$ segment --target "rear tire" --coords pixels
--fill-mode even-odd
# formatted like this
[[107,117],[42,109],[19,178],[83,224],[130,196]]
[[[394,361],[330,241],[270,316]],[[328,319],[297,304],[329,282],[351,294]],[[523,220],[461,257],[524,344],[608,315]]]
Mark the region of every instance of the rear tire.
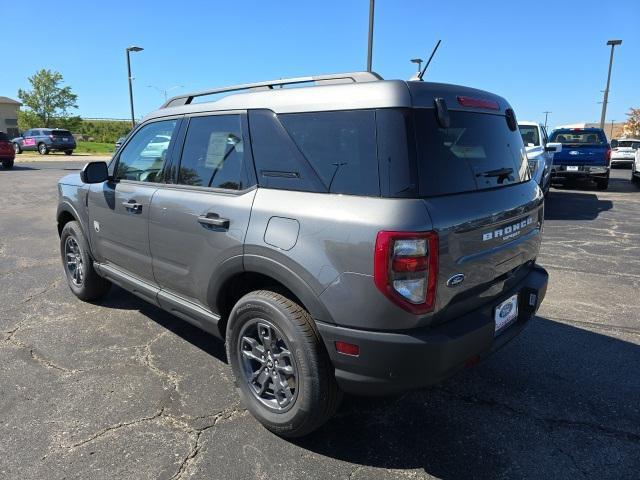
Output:
[[49,154],[49,149],[46,144],[45,144],[41,142],[41,143],[38,144],[38,151],[40,155],[45,155]]
[[282,437],[293,438],[307,435],[321,426],[334,414],[340,403],[342,396],[335,379],[332,366],[311,316],[299,304],[274,291],[260,290],[247,294],[238,301],[231,312],[226,333],[226,346],[228,359],[231,365],[242,400],[254,417],[269,430]]
[[3,168],[8,169],[9,169],[13,168],[14,164],[14,160],[12,159],[5,159],[7,160],[2,160],[2,164]]
[[60,240],[60,246],[63,265],[69,286],[73,293],[80,299],[84,301],[88,301],[98,299],[107,293],[111,286],[111,282],[99,276],[96,272],[93,266],[93,259],[89,252],[88,244],[78,222],[74,221],[69,221],[62,229]]
[[22,152],[22,150],[19,144],[17,143],[13,143],[13,147],[16,154],[21,154]]
[[66,155],[72,155],[73,151],[74,150],[67,150],[63,153]]

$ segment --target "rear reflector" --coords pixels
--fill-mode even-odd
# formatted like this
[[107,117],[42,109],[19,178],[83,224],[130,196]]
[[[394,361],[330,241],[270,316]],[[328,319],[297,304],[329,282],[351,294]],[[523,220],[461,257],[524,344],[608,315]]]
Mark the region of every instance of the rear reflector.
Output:
[[359,346],[357,345],[341,341],[336,341],[335,344],[336,351],[339,353],[352,356],[359,356]]
[[499,105],[496,101],[478,98],[462,96],[458,96],[457,99],[459,104],[466,107],[477,108],[481,108],[494,110],[498,110],[500,109]]

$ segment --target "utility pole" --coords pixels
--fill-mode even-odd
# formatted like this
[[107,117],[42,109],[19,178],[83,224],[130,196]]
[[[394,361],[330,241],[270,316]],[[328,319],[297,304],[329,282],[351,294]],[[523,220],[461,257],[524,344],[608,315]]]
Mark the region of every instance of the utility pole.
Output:
[[611,139],[613,139],[613,132],[614,124],[615,120],[612,119],[611,121],[610,138]]
[[605,124],[606,112],[608,101],[608,96],[609,92],[611,75],[613,59],[614,51],[615,46],[622,44],[622,40],[609,40],[606,44],[611,46],[610,60],[609,64],[608,73],[607,83],[605,88],[602,108],[600,124],[600,128],[604,130]]
[[547,128],[548,114],[553,113],[550,111],[545,111],[541,113],[544,113],[545,115],[545,121],[544,125],[546,131]]
[[367,64],[367,71],[370,72],[372,71],[372,58],[373,38],[374,18],[374,14],[375,0],[370,0],[369,17],[368,45]]

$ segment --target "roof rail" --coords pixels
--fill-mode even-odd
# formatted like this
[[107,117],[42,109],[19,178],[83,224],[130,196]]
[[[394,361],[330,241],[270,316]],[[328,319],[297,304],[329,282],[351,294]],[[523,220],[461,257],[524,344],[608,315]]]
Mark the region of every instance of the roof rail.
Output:
[[345,73],[300,77],[259,82],[222,87],[175,96],[166,101],[160,108],[166,108],[191,104],[194,98],[198,97],[211,95],[220,93],[254,89],[259,90],[272,89],[276,86],[280,86],[303,83],[313,82],[317,85],[324,84],[351,83],[356,83],[377,81],[383,79],[379,75],[373,72],[351,72]]

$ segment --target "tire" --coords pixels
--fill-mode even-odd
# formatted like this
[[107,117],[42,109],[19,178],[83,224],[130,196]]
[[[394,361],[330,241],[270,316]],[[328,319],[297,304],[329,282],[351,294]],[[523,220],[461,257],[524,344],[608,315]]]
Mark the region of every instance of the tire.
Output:
[[65,153],[63,154],[68,155],[72,155],[73,151],[74,150],[67,150],[63,152]]
[[19,144],[17,143],[13,143],[13,147],[16,154],[21,154],[22,152],[22,150]]
[[3,168],[8,169],[9,169],[13,168],[14,164],[14,159],[4,159],[6,160],[2,160],[2,164]]
[[[96,300],[106,294],[109,290],[111,286],[111,282],[99,276],[96,272],[93,266],[93,259],[90,254],[87,242],[78,222],[74,221],[70,221],[63,227],[60,238],[60,242],[61,256],[68,284],[72,292],[80,299],[84,301]],[[67,254],[75,255],[73,260],[67,261]],[[72,268],[71,262],[74,262],[75,268]]]
[[41,143],[38,144],[38,151],[40,155],[48,155],[49,153],[49,149],[46,144],[41,142]]
[[[337,410],[342,397],[334,376],[333,368],[311,317],[299,304],[274,291],[258,290],[243,296],[236,304],[231,312],[226,333],[227,355],[233,371],[242,401],[257,420],[269,430],[282,437],[293,438],[305,436],[323,425]],[[279,380],[284,389],[276,392],[274,380]]]
[[[640,186],[640,178],[632,173],[631,178],[632,184],[633,182],[636,186]],[[639,174],[640,176],[640,173]]]
[[604,180],[596,180],[596,185],[598,190],[602,190],[603,191],[608,189],[609,180],[608,178]]

